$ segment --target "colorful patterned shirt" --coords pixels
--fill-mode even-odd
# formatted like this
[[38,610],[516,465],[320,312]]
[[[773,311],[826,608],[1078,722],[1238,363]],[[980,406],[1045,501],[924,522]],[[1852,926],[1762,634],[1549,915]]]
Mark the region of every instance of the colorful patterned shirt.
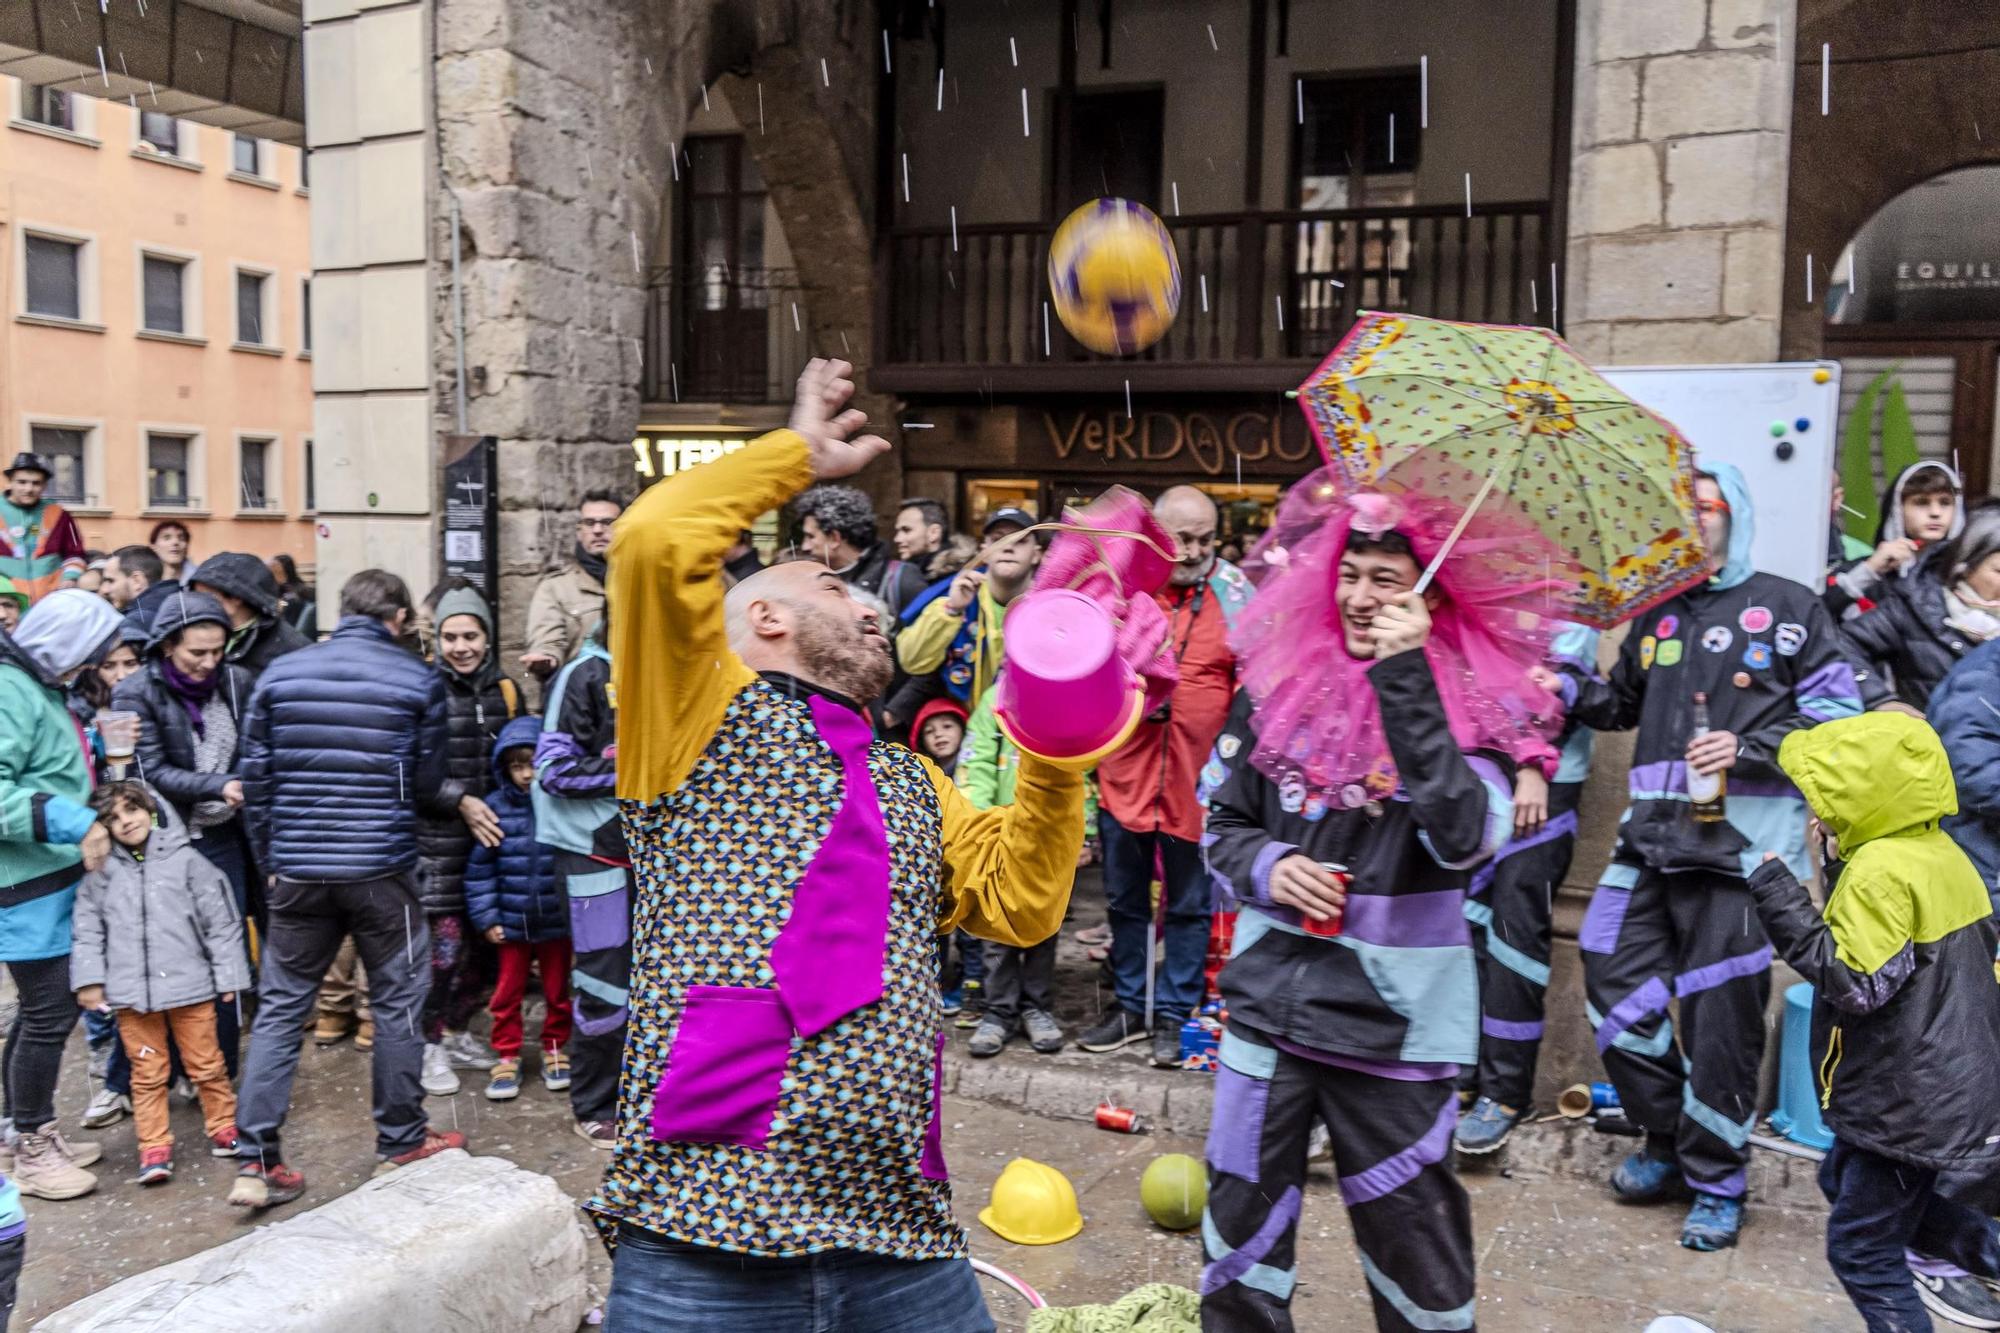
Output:
[[842,767],[814,724],[804,683],[758,677],[726,644],[721,563],[739,531],[810,481],[805,441],[784,431],[653,487],[619,521],[608,586],[618,726],[619,796],[636,876],[630,1025],[620,1092],[618,1141],[603,1186],[587,1204],[608,1244],[622,1221],[682,1242],[755,1255],[790,1256],[840,1248],[905,1259],[961,1257],[966,1251],[942,1173],[925,1174],[925,1139],[937,1109],[942,1043],[933,936],[953,927],[1021,947],[1043,940],[1059,928],[1083,835],[1081,776],[1024,759],[1015,806],[980,812],[928,761],[897,745],[875,741],[866,754],[887,832],[891,889],[882,996],[809,1039],[793,1033],[763,1146],[655,1138],[653,1098],[681,1032],[690,987],[771,987],[770,950],[791,913],[793,893],[843,798]]
[[33,602],[80,577],[87,563],[83,537],[73,517],[59,503],[44,500],[32,509],[22,509],[0,494],[0,576],[6,577]]

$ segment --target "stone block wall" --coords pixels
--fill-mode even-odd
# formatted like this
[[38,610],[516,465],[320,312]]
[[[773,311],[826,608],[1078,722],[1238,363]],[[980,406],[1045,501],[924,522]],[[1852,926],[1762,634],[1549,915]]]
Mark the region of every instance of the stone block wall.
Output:
[[1783,256],[1795,0],[1582,0],[1578,7],[1574,130],[1565,303],[1567,336],[1588,359],[1620,364],[1756,361],[1776,356],[1783,285]]

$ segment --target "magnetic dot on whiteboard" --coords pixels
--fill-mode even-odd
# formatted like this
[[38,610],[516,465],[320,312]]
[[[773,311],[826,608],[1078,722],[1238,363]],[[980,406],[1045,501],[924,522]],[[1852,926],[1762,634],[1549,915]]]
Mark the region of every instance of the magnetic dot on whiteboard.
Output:
[[1811,423],[1809,418],[1801,417],[1794,422],[1794,429],[1802,434],[1810,430]]
[[1774,421],[1770,427],[1770,434],[1774,437],[1781,437],[1786,433],[1787,427],[1786,423],[1782,421]]

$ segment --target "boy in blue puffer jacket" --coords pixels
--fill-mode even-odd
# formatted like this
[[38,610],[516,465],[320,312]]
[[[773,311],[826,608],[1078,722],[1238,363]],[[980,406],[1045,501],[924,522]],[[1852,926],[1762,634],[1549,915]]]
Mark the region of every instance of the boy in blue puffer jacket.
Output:
[[498,847],[474,846],[463,877],[468,910],[474,928],[497,946],[499,973],[489,1008],[492,1019],[492,1047],[500,1059],[490,1074],[486,1097],[499,1102],[518,1096],[523,1033],[522,1002],[531,967],[539,967],[547,1007],[541,1034],[543,1083],[551,1092],[568,1089],[572,1077],[562,1048],[571,1033],[569,979],[572,962],[568,897],[555,869],[555,850],[537,841],[535,811],[529,793],[535,778],[534,754],[543,727],[540,718],[522,717],[511,720],[500,732],[493,749],[494,784],[488,799],[505,835]]

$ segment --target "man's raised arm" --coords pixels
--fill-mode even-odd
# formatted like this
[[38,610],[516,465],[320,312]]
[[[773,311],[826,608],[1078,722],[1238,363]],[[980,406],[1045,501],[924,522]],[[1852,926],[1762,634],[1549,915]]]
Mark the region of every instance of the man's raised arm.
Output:
[[866,422],[862,412],[842,409],[854,391],[847,362],[814,359],[800,377],[790,428],[766,435],[739,451],[680,473],[650,488],[621,516],[614,529],[607,580],[613,701],[618,713],[618,796],[649,801],[677,788],[692,769],[736,693],[755,677],[728,645],[724,618],[722,566],[727,552],[756,517],[779,506],[814,480],[851,475],[889,447],[879,436],[848,437]]

